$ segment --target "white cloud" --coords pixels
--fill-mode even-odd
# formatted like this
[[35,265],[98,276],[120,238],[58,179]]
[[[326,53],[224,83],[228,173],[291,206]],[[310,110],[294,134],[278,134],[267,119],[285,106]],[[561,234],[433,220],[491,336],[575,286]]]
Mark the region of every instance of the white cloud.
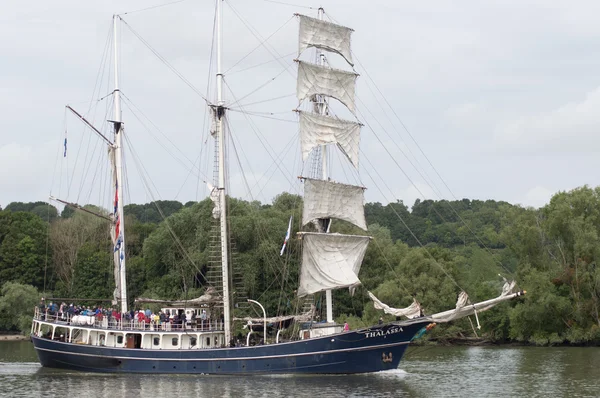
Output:
[[551,198],[556,192],[542,186],[535,186],[528,191],[520,201],[516,202],[522,205],[529,207],[529,206],[537,208],[543,207],[545,205],[549,202]]
[[489,111],[483,104],[470,102],[471,103],[465,103],[453,105],[443,112],[444,119],[456,132],[456,136],[463,138],[480,138],[485,137],[485,130],[489,131],[492,124],[493,120]]
[[499,145],[515,148],[542,151],[581,151],[598,150],[600,143],[600,101],[600,87],[588,93],[582,101],[568,103],[553,110],[533,115],[527,115],[499,127],[495,137]]

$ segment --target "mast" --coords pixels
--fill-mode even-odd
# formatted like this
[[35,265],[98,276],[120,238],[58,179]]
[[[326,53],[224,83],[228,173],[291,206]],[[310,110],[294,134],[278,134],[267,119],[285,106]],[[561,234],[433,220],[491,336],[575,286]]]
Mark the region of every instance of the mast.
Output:
[[119,267],[119,277],[121,312],[123,313],[127,312],[127,296],[126,273],[125,244],[124,216],[123,205],[123,183],[122,150],[122,137],[123,131],[121,117],[121,111],[120,96],[118,74],[118,51],[117,28],[118,16],[114,15],[113,20],[114,56],[114,81],[115,87],[113,92],[114,98],[114,114],[113,119],[115,139],[114,140],[114,168],[116,176],[115,187],[115,233],[116,245],[115,249],[116,257]]
[[[326,290],[326,317],[327,323],[333,323],[333,315],[332,290]],[[326,181],[328,178],[327,171],[327,145],[323,144],[321,147],[321,157],[322,165],[321,169],[322,173],[321,178]],[[327,104],[324,96],[319,95],[317,107],[319,115],[327,115]],[[317,64],[324,67],[326,63],[325,55],[321,49],[317,51],[318,57]],[[328,232],[331,220],[326,218],[323,223],[324,232]],[[318,10],[318,19],[323,21],[324,14],[324,10],[321,6]]]
[[223,96],[222,52],[222,15],[223,11],[222,6],[223,0],[217,0],[217,72],[216,76],[217,82],[217,105],[215,109],[218,145],[218,184],[220,208],[220,232],[223,296],[224,318],[225,344],[229,344],[231,337],[231,315],[230,310],[228,244],[226,192],[225,146],[226,142],[224,129],[225,121],[225,110]]

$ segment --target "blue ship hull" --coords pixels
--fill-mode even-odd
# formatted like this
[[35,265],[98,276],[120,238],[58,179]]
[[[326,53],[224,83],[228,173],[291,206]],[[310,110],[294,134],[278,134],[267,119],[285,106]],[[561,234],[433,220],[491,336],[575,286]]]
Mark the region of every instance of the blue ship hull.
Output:
[[322,337],[276,344],[247,347],[186,350],[163,350],[104,347],[60,342],[33,336],[32,340],[41,363],[44,367],[59,368],[90,372],[182,374],[283,374],[292,373],[315,374],[344,374],[373,372],[397,368],[408,345],[413,338],[429,321],[401,327],[393,324],[384,325]]

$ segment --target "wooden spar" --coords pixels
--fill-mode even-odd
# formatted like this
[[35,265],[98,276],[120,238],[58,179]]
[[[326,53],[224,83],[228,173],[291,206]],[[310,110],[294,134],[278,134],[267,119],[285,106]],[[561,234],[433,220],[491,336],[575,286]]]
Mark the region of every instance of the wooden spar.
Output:
[[94,302],[110,302],[113,300],[111,299],[93,299],[73,298],[62,298],[46,297],[45,296],[44,301],[54,301],[75,302],[87,301]]
[[74,114],[97,134],[107,143],[112,147],[114,144],[94,126],[80,114],[71,107],[68,105],[66,105],[67,110],[68,109]]
[[49,199],[55,201],[56,201],[65,205],[82,211],[104,219],[112,222],[113,220],[109,217],[89,210],[84,208],[78,204],[69,202],[50,196]]

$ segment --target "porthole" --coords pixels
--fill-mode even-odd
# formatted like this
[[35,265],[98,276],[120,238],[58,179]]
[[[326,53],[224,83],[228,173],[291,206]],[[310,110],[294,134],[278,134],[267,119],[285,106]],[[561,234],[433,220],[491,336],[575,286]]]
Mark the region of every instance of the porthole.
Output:
[[178,339],[179,338],[176,337],[172,338],[172,346],[178,346]]

